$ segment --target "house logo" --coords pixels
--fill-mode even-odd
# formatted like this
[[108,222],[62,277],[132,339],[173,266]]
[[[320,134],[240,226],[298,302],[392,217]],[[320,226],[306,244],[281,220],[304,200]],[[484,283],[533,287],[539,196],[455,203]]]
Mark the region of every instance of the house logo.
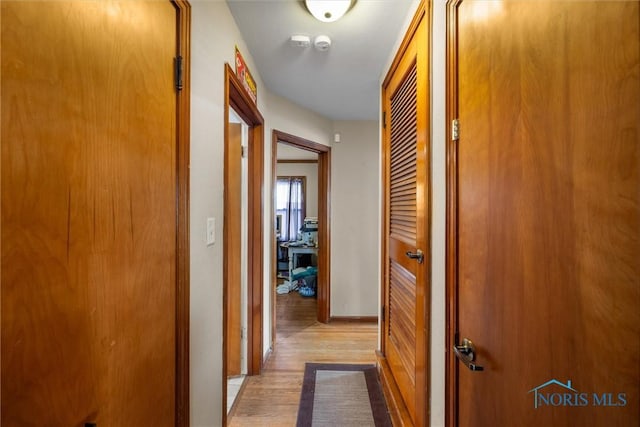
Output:
[[583,407],[588,406],[617,407],[627,406],[627,398],[626,393],[614,393],[610,392],[600,393],[596,393],[580,392],[573,387],[571,379],[564,383],[556,379],[552,379],[528,391],[528,393],[533,393],[534,399],[534,410],[546,406],[556,407],[561,406]]
[[[540,403],[548,405],[550,401],[550,396],[557,395],[561,395],[558,393],[554,393],[550,394],[541,392],[541,390],[555,384],[568,391],[562,394],[572,394],[567,392],[579,393],[572,387],[571,380],[567,380],[567,383],[565,384],[555,379],[552,379],[530,390],[528,393],[534,393],[534,408],[537,409]],[[558,404],[553,406],[559,406]]]

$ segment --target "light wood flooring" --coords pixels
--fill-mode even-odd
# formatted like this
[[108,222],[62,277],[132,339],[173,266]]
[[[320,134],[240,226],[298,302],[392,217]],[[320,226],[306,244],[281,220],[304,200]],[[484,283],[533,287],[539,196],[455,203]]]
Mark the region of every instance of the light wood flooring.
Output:
[[228,426],[295,426],[304,370],[305,362],[334,363],[376,363],[375,350],[377,346],[377,323],[337,322],[322,324],[316,321],[316,299],[301,297],[296,291],[289,294],[277,295],[276,308],[276,342],[275,347],[260,376],[248,377],[246,385],[228,420]]

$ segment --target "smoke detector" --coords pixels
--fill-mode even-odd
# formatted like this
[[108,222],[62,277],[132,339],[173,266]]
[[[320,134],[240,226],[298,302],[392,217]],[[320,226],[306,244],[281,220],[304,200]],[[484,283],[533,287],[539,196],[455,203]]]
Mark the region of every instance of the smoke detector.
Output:
[[303,35],[292,35],[290,39],[290,43],[294,46],[302,48],[306,48],[310,46],[311,45],[311,41],[309,36]]
[[328,36],[324,35],[320,35],[315,38],[314,43],[315,48],[320,51],[326,51],[330,48],[331,44],[331,40]]

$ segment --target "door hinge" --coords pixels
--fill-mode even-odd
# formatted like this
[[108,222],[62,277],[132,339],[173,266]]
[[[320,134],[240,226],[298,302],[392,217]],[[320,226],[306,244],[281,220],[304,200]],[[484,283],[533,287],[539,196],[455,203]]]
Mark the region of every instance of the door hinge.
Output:
[[452,121],[452,129],[451,127],[452,133],[452,141],[456,141],[459,140],[459,119],[455,119],[453,120]]
[[386,128],[386,111],[383,111],[382,116],[382,120],[383,128]]
[[176,89],[177,91],[181,91],[183,87],[183,58],[182,56],[178,56],[174,58],[175,76],[175,83]]
[[245,146],[241,146],[241,157],[244,158],[247,156],[247,151]]
[[385,320],[385,307],[386,306],[382,305],[381,310],[381,322],[384,322]]

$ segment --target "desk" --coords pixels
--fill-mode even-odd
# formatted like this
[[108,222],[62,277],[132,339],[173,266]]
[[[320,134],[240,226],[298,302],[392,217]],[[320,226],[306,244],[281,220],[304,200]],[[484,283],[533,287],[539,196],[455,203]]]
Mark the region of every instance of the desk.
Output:
[[294,281],[293,280],[293,275],[292,271],[296,268],[297,263],[297,259],[296,255],[303,254],[315,254],[317,257],[318,248],[314,246],[302,245],[291,245],[292,242],[286,242],[279,245],[283,248],[287,248],[288,252],[288,271],[289,275],[288,277],[290,282]]

